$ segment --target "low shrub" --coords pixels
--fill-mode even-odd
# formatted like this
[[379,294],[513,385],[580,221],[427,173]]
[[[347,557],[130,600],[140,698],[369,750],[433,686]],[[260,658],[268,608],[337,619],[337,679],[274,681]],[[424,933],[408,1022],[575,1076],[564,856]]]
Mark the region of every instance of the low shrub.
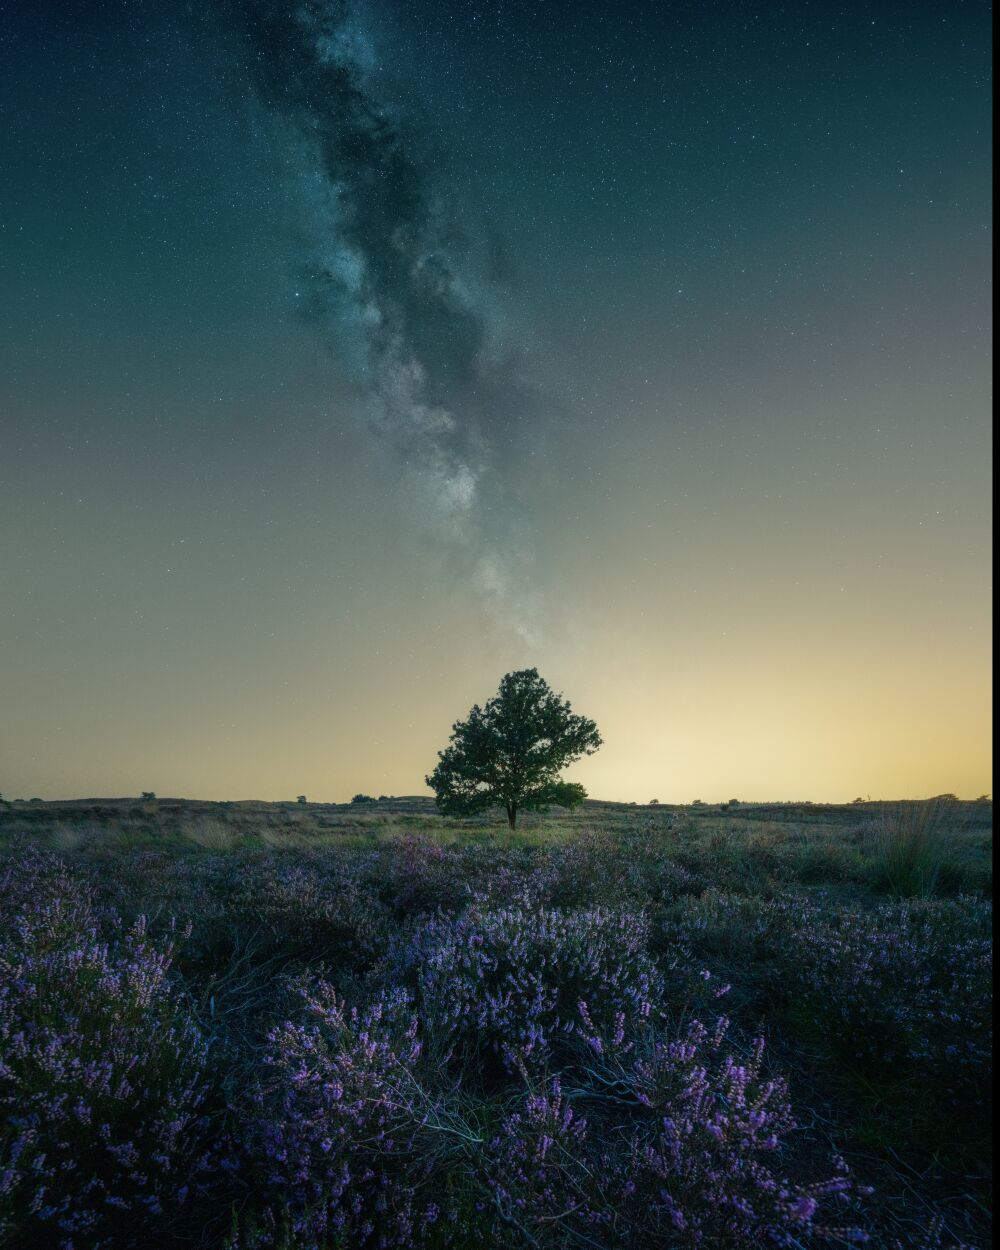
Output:
[[323,962],[338,975],[355,974],[368,968],[385,952],[389,928],[389,913],[375,895],[367,880],[367,862],[361,854],[353,859],[340,855],[318,860],[291,859],[286,856],[269,858],[242,875],[227,907],[229,916],[245,929],[257,927],[267,935],[271,948],[280,947],[288,956],[297,955],[310,962]]
[[677,1040],[668,1041],[653,1027],[630,1037],[619,1030],[604,1038],[573,1088],[557,1078],[543,1091],[529,1093],[522,1106],[506,1116],[490,1149],[489,1180],[500,1215],[520,1230],[527,1245],[664,1246],[798,1246],[810,1236],[828,1236],[843,1242],[867,1241],[867,1234],[854,1223],[844,1223],[865,1191],[855,1187],[842,1160],[835,1159],[832,1177],[818,1181],[793,1183],[780,1175],[784,1139],[795,1127],[784,1081],[762,1074],[764,1043],[758,1038],[745,1058],[723,1048],[728,1023],[721,1019],[713,1030],[694,1020]]
[[[870,837],[860,822],[817,810],[813,818],[743,810],[684,821],[622,816],[560,843],[557,828],[533,826],[511,846],[486,825],[463,845],[377,832],[364,846],[319,834],[316,844],[254,846],[235,818],[232,850],[164,840],[107,841],[100,830],[74,847],[72,865],[20,846],[0,864],[0,1244],[21,1247],[203,1246],[207,1250],[328,1250],[404,1246],[448,1250],[480,1244],[511,1250],[656,1250],[664,1246],[757,1249],[859,1239],[863,1223],[889,1250],[959,1250],[985,1199],[991,1063],[991,905],[982,896],[947,897],[950,867],[940,869],[931,898],[884,898],[870,890]],[[824,1164],[837,1139],[880,1179],[881,1198],[867,1205],[841,1164]],[[961,843],[962,873],[981,872],[986,824]],[[765,1066],[762,1032],[793,1077],[800,1129],[783,1078]],[[395,824],[433,828],[426,816],[390,815]]]
[[307,1021],[287,1021],[270,1032],[264,1063],[271,1073],[255,1096],[255,1115],[249,1131],[250,1153],[258,1158],[273,1228],[303,1250],[334,1245],[365,1247],[407,1247],[420,1244],[441,1212],[426,1189],[428,1158],[417,1147],[423,1113],[412,1070],[421,1048],[409,998],[401,993],[385,993],[366,1009],[348,1008],[329,983],[319,980],[300,988]]
[[[115,929],[115,916],[107,917],[112,936],[104,938],[83,890],[46,861],[20,868],[21,895],[16,913],[8,913],[0,937],[0,1228],[12,1244],[25,1247],[98,1247],[125,1244],[142,1230],[160,1229],[181,1213],[194,1185],[204,1179],[206,1143],[206,1044],[169,979],[174,943],[150,940],[143,921]],[[4,902],[13,898],[7,878]]]
[[661,994],[661,978],[648,952],[648,925],[643,914],[599,908],[585,911],[565,911],[525,904],[495,909],[472,908],[455,918],[437,914],[416,924],[395,957],[398,973],[414,989],[420,1014],[448,1058],[471,1064],[497,1055],[509,1069],[516,1056],[533,1065],[552,1060],[560,1051],[562,1041],[579,1028],[578,1004],[584,1000],[597,1024],[611,1028],[620,1014],[628,1023],[647,1017],[655,1010]]
[[971,1149],[982,1154],[989,1118],[992,1064],[992,904],[977,898],[890,903],[861,908],[838,905],[824,895],[779,894],[770,899],[708,893],[660,924],[659,944],[683,943],[733,981],[736,1001],[747,1001],[754,1010],[780,1010],[792,1024],[808,1030],[812,1043],[847,1064],[857,1080],[876,1083],[889,1110],[927,1142],[953,1156]]

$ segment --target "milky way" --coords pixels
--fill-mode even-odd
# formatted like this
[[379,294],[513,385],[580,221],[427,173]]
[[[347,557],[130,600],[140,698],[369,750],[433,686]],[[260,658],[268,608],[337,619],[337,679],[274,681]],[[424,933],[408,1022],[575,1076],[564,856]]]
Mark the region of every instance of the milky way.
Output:
[[430,164],[420,132],[380,93],[373,73],[371,43],[347,4],[319,2],[295,6],[266,2],[245,6],[254,84],[263,103],[289,123],[312,179],[306,178],[314,239],[301,275],[309,311],[340,362],[351,367],[362,390],[371,427],[400,460],[415,508],[433,536],[455,554],[494,615],[527,639],[536,636],[537,611],[515,587],[523,554],[511,538],[509,502],[498,466],[504,447],[534,404],[529,390],[512,375],[509,350],[502,345],[482,273],[477,272],[475,243],[458,221],[452,189]]

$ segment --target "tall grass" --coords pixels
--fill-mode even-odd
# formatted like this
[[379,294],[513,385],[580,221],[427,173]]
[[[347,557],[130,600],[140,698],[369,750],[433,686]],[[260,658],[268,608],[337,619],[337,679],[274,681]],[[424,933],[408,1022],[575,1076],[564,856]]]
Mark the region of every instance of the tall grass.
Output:
[[869,851],[875,886],[898,898],[930,898],[937,892],[954,856],[954,804],[944,800],[932,799],[928,801],[887,805],[880,811],[871,828]]

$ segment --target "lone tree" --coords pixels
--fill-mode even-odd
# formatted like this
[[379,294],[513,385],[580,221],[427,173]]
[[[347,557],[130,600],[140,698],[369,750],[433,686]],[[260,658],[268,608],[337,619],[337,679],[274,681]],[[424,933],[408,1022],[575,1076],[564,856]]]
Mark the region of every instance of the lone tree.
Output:
[[551,690],[535,668],[508,673],[502,680],[497,694],[482,708],[475,704],[464,721],[454,723],[449,745],[439,753],[439,764],[425,780],[435,794],[439,810],[446,815],[471,815],[497,805],[505,807],[511,829],[515,827],[518,810],[545,811],[550,803],[572,808],[583,802],[586,792],[580,784],[560,781],[558,773],[575,760],[594,753],[603,743],[594,722],[572,713],[571,705]]

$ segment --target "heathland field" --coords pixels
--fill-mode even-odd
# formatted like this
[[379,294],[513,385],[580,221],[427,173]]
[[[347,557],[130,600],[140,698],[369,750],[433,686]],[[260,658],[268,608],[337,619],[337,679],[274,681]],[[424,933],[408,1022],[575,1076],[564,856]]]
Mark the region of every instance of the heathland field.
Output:
[[990,1237],[992,804],[942,800],[916,804],[659,806],[589,803],[576,812],[529,816],[511,833],[503,816],[445,820],[422,798],[335,805],[116,800],[0,803],[0,1245],[14,1247],[201,1247],[212,1250],[396,1247],[793,1247],[864,1242],[885,1247],[985,1246]]

